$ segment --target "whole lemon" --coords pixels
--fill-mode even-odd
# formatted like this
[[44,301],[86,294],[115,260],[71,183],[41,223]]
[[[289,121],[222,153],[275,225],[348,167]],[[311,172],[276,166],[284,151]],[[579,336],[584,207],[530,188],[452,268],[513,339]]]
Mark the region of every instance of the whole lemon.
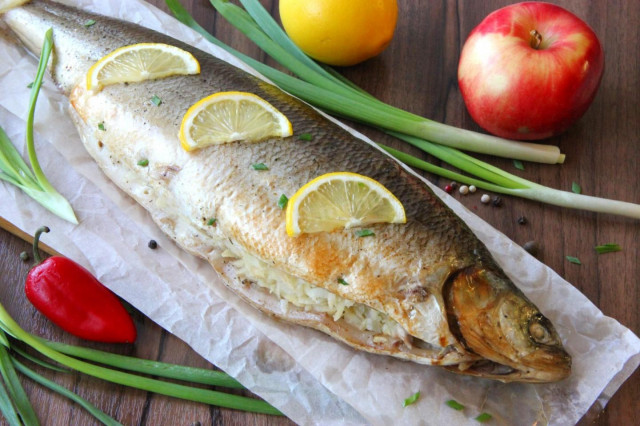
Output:
[[331,65],[344,66],[354,65],[379,54],[388,46],[394,34],[398,13],[397,0],[280,0],[279,7],[280,17],[285,30],[294,43],[308,55],[317,60]]

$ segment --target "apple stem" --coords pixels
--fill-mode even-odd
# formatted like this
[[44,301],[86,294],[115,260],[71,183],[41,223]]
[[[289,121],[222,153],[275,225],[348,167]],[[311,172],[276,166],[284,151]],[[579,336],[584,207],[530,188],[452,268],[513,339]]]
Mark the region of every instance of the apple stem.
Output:
[[534,29],[530,31],[531,38],[530,41],[530,46],[535,49],[539,49],[542,42],[542,35],[536,30]]

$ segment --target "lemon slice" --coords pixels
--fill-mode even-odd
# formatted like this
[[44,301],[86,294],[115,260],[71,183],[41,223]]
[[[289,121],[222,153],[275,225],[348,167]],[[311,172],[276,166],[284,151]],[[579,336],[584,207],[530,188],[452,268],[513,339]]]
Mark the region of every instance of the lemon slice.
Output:
[[299,189],[288,201],[286,213],[286,229],[289,236],[297,236],[303,233],[328,232],[341,229],[377,223],[406,223],[405,212],[401,202],[386,188],[378,182],[368,177],[353,173],[343,172],[326,174],[312,180]]
[[241,92],[221,92],[209,96],[199,101],[190,108],[185,115],[182,122],[179,135],[182,146],[185,150],[189,151],[211,145],[239,141],[257,142],[270,137],[286,137],[292,135],[292,126],[287,117],[280,112],[265,100],[251,93]]
[[160,43],[140,43],[119,48],[100,59],[90,68],[87,74],[87,89],[100,90],[103,86],[117,83],[132,82],[161,78],[176,75],[199,74],[200,66],[196,58],[190,53],[174,46]]

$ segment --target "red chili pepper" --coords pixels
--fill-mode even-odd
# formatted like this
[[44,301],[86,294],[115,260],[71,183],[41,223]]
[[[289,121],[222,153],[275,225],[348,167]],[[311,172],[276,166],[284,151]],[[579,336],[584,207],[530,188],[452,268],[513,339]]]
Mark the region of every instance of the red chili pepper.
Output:
[[28,300],[43,314],[62,329],[78,337],[89,340],[114,343],[130,343],[136,340],[136,329],[132,319],[117,297],[94,277],[91,273],[80,265],[65,257],[52,256],[42,262],[37,248],[41,232],[49,232],[49,228],[43,227],[36,232],[34,240],[34,257],[37,263],[29,272],[26,281],[25,290]]

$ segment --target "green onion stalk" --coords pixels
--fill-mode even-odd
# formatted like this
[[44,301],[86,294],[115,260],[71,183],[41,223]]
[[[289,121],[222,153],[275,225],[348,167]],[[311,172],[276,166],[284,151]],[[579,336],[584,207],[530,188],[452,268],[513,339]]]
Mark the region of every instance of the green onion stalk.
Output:
[[511,141],[488,135],[457,128],[427,119],[384,103],[346,84],[334,74],[329,73],[318,66],[309,65],[313,61],[295,46],[257,0],[240,0],[246,10],[223,0],[210,0],[217,11],[275,60],[305,81],[319,88],[345,96],[347,104],[330,103],[321,107],[335,113],[368,124],[418,137],[449,146],[470,151],[523,160],[555,164],[564,162],[564,155],[554,146]]
[[[29,409],[28,400],[22,389],[15,385],[15,369],[58,393],[62,390],[47,379],[40,377],[18,361],[9,359],[7,349],[11,347],[5,333],[62,366],[64,371],[75,371],[114,383],[172,397],[243,411],[276,415],[283,415],[278,410],[262,400],[160,380],[127,372],[131,371],[147,375],[203,384],[241,389],[242,385],[225,373],[141,359],[45,340],[30,334],[20,327],[0,303],[0,364],[3,377],[7,368],[6,389],[0,385],[0,408],[7,419],[17,417],[30,419],[24,424],[37,424],[33,412]],[[38,361],[40,365],[60,371],[60,367],[54,366],[45,361]],[[98,409],[83,401],[82,405],[92,414]],[[15,353],[24,354],[20,349],[15,348]],[[118,424],[102,421],[106,424]],[[31,355],[26,359],[33,360]],[[66,397],[71,396],[63,392]]]
[[[209,0],[218,12],[234,26],[246,35],[268,54],[299,77],[295,77],[268,66],[228,46],[203,29],[177,0],[164,0],[178,20],[198,32],[207,40],[242,60],[284,90],[331,114],[356,120],[384,130],[466,173],[457,173],[394,149],[382,146],[386,151],[409,166],[460,182],[498,193],[511,195],[559,206],[620,215],[640,219],[640,205],[578,194],[546,187],[519,177],[463,153],[460,149],[492,154],[520,160],[535,161],[546,163],[562,163],[565,157],[554,147],[512,142],[460,129],[431,121],[383,103],[356,86],[343,76],[330,68],[319,65],[298,48],[257,0],[240,0],[245,9],[223,0]],[[498,147],[496,151],[486,151],[493,147]]]
[[35,80],[31,86],[31,91],[26,128],[26,143],[31,170],[26,164],[4,131],[0,126],[0,179],[16,186],[47,209],[58,216],[72,223],[77,224],[77,219],[70,204],[49,182],[41,168],[35,151],[33,127],[36,103],[47,65],[53,47],[52,30],[50,29],[46,32]]

